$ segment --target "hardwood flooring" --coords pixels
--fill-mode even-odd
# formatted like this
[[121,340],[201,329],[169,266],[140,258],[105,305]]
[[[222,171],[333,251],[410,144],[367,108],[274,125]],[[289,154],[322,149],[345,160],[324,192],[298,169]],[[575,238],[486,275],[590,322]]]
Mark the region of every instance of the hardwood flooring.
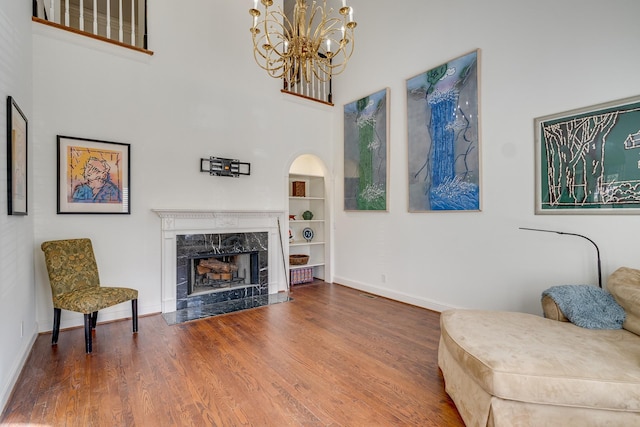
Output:
[[159,315],[140,317],[138,335],[131,335],[131,320],[99,324],[95,332],[92,355],[85,355],[83,328],[62,331],[57,346],[51,347],[49,333],[38,337],[0,421],[1,426],[290,426],[464,426],[462,420],[444,389],[442,376],[437,365],[437,350],[439,335],[439,314],[337,285],[321,282],[293,288],[292,301],[171,326]]

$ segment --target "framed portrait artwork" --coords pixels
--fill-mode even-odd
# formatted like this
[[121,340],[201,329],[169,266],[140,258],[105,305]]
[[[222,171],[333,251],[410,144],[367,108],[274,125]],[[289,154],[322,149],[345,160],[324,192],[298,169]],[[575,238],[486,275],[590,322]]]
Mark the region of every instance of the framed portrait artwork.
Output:
[[57,214],[130,214],[130,144],[64,136],[57,136],[58,159],[57,176]]
[[27,161],[28,151],[28,122],[26,117],[19,107],[14,98],[10,96],[7,99],[7,178],[8,200],[8,215],[28,215],[27,205],[28,197],[28,165]]
[[534,119],[536,155],[536,214],[638,214],[640,210],[640,96],[637,96]]

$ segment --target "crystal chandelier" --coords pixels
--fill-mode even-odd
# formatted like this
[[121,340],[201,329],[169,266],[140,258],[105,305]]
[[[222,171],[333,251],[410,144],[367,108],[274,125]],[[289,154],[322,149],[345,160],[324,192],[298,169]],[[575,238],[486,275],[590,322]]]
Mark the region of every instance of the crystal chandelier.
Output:
[[253,18],[253,24],[250,30],[252,34],[254,58],[260,67],[267,71],[270,76],[276,78],[284,78],[289,83],[303,79],[307,82],[314,80],[325,82],[330,80],[333,75],[341,74],[354,50],[354,30],[357,25],[353,18],[353,8],[346,5],[346,0],[342,0],[342,7],[338,10],[339,15],[335,15],[332,8],[327,9],[327,0],[322,0],[322,6],[317,5],[315,0],[309,6],[305,0],[295,0],[292,16],[287,16],[281,9],[273,10],[273,0],[259,0],[263,7],[263,13],[258,8],[258,0],[254,0],[254,6],[248,11]]

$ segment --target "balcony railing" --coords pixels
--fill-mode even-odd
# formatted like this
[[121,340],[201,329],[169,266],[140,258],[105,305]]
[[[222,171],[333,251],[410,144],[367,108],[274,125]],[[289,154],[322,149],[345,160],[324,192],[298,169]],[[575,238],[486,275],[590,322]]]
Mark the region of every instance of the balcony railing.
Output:
[[309,82],[307,82],[303,79],[299,79],[292,81],[288,81],[287,79],[283,79],[283,87],[282,92],[285,93],[295,95],[315,101],[330,105],[333,105],[332,100],[332,90],[331,79],[327,82],[322,82],[314,78]]
[[146,0],[33,0],[33,19],[75,32],[136,49],[148,51],[146,16]]
[[281,92],[298,96],[333,106],[332,99],[332,84],[331,77],[329,77],[328,81],[322,81],[314,76],[316,75],[312,72],[308,74],[309,81],[303,76],[301,68],[298,68],[297,74],[283,79],[283,88]]

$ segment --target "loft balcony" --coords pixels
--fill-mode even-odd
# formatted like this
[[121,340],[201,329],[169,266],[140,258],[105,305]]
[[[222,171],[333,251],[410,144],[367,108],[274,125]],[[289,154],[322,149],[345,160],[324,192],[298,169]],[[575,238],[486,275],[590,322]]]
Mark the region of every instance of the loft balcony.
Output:
[[149,54],[153,54],[148,48],[148,43],[146,17],[147,0],[33,0],[33,21],[128,48]]

